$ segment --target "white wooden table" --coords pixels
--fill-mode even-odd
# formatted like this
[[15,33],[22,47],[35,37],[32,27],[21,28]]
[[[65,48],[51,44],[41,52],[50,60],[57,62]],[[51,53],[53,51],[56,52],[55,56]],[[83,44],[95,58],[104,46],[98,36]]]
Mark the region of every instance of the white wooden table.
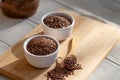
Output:
[[[5,17],[0,11],[0,54],[4,53],[8,48],[12,46],[35,27],[36,27],[36,25],[40,24],[41,18],[45,13],[50,11],[52,10],[56,10],[60,8],[63,8],[73,10],[79,13],[96,16],[98,16],[102,18],[106,19],[107,22],[111,24],[116,25],[110,22],[113,22],[119,24],[120,20],[120,13],[118,13],[107,8],[102,6],[98,0],[40,0],[40,5],[38,9],[38,12],[32,17],[28,19],[12,19]],[[106,58],[103,62],[89,78],[88,80],[120,80],[120,44],[117,44],[115,48],[112,51]],[[2,75],[0,75],[0,80],[10,80],[10,79]],[[117,27],[119,27],[118,25]]]

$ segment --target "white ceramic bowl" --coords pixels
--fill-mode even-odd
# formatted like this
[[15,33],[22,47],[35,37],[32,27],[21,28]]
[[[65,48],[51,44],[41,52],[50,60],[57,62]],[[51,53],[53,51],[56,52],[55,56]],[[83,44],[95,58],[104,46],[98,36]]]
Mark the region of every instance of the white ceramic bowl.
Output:
[[[70,15],[62,12],[54,11],[52,12],[50,12],[46,14],[43,16],[41,21],[43,26],[44,34],[51,35],[53,36],[60,41],[61,40],[65,40],[71,33],[73,29],[73,27],[75,23],[75,19]],[[48,27],[46,24],[44,24],[43,20],[48,16],[50,15],[57,15],[62,16],[67,18],[71,21],[71,25],[68,26],[63,28],[59,28],[57,29]]]
[[[48,67],[56,61],[59,48],[59,44],[58,40],[51,36],[47,35],[35,35],[31,37],[26,40],[25,41],[23,45],[23,48],[25,53],[25,57],[29,64],[35,67],[40,68],[44,68]],[[35,55],[31,53],[26,49],[28,42],[34,38],[36,38],[37,37],[46,37],[51,39],[55,41],[57,45],[57,50],[54,52],[47,55]]]

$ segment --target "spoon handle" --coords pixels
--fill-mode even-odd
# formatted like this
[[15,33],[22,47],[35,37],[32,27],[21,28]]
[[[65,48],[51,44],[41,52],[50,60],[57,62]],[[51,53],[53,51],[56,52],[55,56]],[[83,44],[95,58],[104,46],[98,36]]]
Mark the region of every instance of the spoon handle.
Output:
[[69,54],[70,55],[76,55],[76,50],[78,50],[78,45],[80,41],[80,38],[78,36],[74,36],[72,40],[72,48]]

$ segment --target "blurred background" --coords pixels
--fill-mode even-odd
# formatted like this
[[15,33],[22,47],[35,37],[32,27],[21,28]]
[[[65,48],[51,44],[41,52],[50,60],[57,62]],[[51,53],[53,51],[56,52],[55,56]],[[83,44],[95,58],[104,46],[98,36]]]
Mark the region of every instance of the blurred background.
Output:
[[53,0],[55,1],[62,4],[72,8],[78,11],[81,11],[81,9],[85,10],[95,15],[103,18],[107,20],[115,23],[120,24],[120,0]]

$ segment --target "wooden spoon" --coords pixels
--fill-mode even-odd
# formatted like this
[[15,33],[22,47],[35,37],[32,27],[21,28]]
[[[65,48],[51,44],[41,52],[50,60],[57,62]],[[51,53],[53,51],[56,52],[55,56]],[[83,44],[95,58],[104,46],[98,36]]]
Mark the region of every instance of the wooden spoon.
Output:
[[80,39],[80,38],[76,36],[74,36],[72,40],[72,48],[70,52],[66,58],[64,60],[64,67],[68,69],[74,69],[77,63],[77,61],[76,54],[78,49],[79,51],[78,43],[79,45]]

